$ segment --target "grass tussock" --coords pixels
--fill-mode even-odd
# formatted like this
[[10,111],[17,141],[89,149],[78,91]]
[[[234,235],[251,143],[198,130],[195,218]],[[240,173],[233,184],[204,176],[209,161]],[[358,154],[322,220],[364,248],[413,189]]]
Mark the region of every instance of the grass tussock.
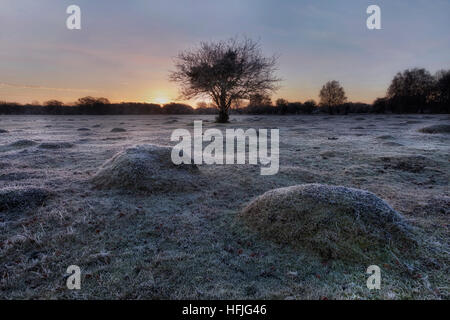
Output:
[[291,245],[319,255],[325,260],[334,259],[352,262],[370,261],[372,262],[384,259],[386,254],[393,251],[399,254],[415,243],[411,230],[400,215],[385,202],[372,193],[358,189],[318,184],[307,184],[272,190],[267,192],[252,202],[241,212],[240,216],[250,228],[255,230],[264,237],[279,243]]
[[135,190],[156,192],[161,191],[174,191],[188,188],[194,186],[198,181],[198,168],[194,165],[176,165],[172,163],[171,156],[172,148],[163,146],[151,145],[141,145],[132,147],[118,153],[111,159],[107,161],[103,165],[92,179],[92,182],[99,188],[115,188],[127,190]]
[[438,134],[440,133],[445,134],[449,134],[450,132],[450,125],[445,124],[443,125],[433,125],[429,126],[419,129],[419,132],[430,134]]
[[51,193],[49,190],[41,188],[33,187],[8,187],[0,189],[0,212],[6,211],[19,208],[38,206],[42,205],[46,199],[50,197]]
[[9,147],[18,148],[23,148],[35,146],[37,144],[36,142],[31,140],[23,139],[24,140],[19,140],[10,144],[9,143]]
[[66,149],[74,147],[74,144],[67,142],[49,142],[45,143],[41,143],[39,146],[39,148],[44,149],[48,149],[52,150],[59,149]]
[[114,133],[122,132],[126,132],[127,130],[123,128],[114,128],[110,131]]

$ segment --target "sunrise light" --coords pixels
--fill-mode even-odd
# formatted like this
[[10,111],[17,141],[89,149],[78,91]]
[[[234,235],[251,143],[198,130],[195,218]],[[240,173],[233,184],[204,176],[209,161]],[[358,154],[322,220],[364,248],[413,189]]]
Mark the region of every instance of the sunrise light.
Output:
[[161,105],[166,104],[170,102],[170,99],[165,97],[155,97],[157,98],[152,98],[151,101],[153,103],[159,104]]

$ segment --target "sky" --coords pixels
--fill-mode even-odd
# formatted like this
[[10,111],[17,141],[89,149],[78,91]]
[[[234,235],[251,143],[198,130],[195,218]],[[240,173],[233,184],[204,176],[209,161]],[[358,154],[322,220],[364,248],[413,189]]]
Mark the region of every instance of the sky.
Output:
[[[168,80],[169,72],[174,69],[172,60],[181,51],[195,47],[202,41],[225,40],[231,37],[248,37],[260,42],[265,55],[279,56],[277,76],[283,79],[273,100],[280,97],[293,101],[317,100],[321,86],[327,81],[338,80],[343,86],[350,101],[372,102],[375,98],[384,96],[390,81],[396,73],[408,68],[423,67],[433,73],[441,69],[450,69],[450,0],[371,0],[324,0],[318,1],[284,0],[80,0],[0,0],[0,101],[13,101],[25,103],[55,99],[70,103],[84,96],[105,97],[114,102],[128,101],[165,103],[179,98],[178,86]],[[377,4],[381,9],[381,30],[370,30],[366,28],[367,6]],[[67,7],[74,4],[81,8],[81,30],[68,30],[66,26]]]

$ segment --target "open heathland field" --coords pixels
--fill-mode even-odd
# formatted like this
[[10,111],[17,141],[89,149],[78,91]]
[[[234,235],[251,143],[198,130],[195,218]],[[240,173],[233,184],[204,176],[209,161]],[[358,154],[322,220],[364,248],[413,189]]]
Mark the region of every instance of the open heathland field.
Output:
[[[213,116],[0,116],[0,298],[154,299],[449,299],[449,212],[450,140],[448,115],[362,115],[343,116],[314,115],[294,116],[231,116],[230,124],[215,124]],[[193,130],[193,120],[203,120],[203,128],[280,129],[279,174],[263,176],[258,165],[202,165],[173,168],[169,157],[170,136],[173,130],[180,128]],[[67,290],[67,268],[70,264],[80,266],[82,274],[81,290]],[[368,265],[378,265],[381,269],[381,290],[369,290],[366,285]]]

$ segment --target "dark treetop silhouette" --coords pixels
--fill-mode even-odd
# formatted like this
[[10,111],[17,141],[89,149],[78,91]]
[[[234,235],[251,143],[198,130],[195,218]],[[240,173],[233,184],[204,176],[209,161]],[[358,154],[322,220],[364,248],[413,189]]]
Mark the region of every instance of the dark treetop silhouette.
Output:
[[403,111],[417,112],[424,113],[424,108],[433,98],[433,94],[436,83],[436,79],[427,70],[416,68],[414,69],[408,69],[403,72],[396,74],[387,91],[387,97],[396,105]]
[[235,101],[241,99],[249,99],[255,95],[266,96],[277,89],[276,83],[280,80],[274,76],[276,64],[276,57],[263,57],[259,44],[249,39],[239,40],[235,38],[227,41],[213,42],[202,42],[197,50],[181,52],[176,59],[176,71],[171,72],[170,79],[180,84],[182,96],[187,99],[195,97],[208,97],[214,102],[219,111],[217,122],[228,122],[230,108]]
[[324,107],[328,108],[330,114],[333,114],[333,109],[337,106],[342,105],[347,99],[345,92],[343,88],[338,81],[333,80],[326,83],[322,88],[319,94],[320,100],[320,104]]

